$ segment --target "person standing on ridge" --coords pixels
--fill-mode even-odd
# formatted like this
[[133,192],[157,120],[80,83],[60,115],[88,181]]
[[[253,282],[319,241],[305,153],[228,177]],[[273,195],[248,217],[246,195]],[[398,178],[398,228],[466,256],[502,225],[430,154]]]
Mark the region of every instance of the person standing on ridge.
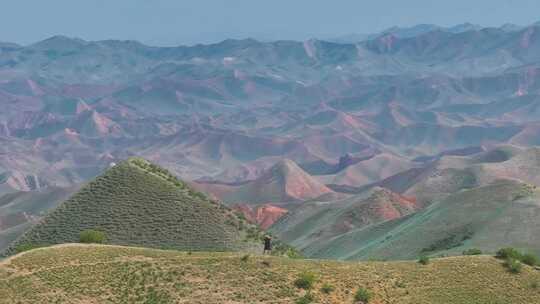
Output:
[[264,240],[264,246],[263,255],[267,254],[271,254],[272,248],[272,237],[269,235],[265,235]]

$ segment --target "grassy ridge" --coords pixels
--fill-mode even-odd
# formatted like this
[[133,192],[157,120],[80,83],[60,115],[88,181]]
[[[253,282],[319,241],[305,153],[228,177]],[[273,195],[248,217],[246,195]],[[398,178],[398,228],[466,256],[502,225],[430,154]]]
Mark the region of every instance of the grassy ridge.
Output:
[[81,231],[89,229],[105,232],[108,244],[132,245],[156,248],[215,251],[236,250],[260,245],[255,238],[260,231],[229,209],[209,199],[202,194],[194,191],[167,171],[142,159],[132,159],[114,167],[84,187],[80,191],[49,214],[42,221],[27,232],[12,246],[8,249],[7,253],[14,253],[22,246],[36,246],[78,242]]
[[[312,294],[316,303],[354,303],[354,294],[361,287],[367,289],[373,296],[371,303],[428,304],[502,304],[506,303],[521,304],[540,303],[540,273],[526,265],[521,274],[512,274],[505,269],[500,261],[488,256],[460,257],[432,260],[427,266],[414,262],[364,262],[360,263],[329,261],[301,260],[283,258],[254,256],[246,258],[240,254],[228,253],[187,253],[149,249],[106,246],[74,246],[70,245],[29,251],[0,265],[0,303],[190,303],[194,304],[233,303],[293,303],[306,293],[296,287],[294,281],[303,273],[310,272],[315,278]],[[320,289],[331,285],[331,291],[327,294]]]

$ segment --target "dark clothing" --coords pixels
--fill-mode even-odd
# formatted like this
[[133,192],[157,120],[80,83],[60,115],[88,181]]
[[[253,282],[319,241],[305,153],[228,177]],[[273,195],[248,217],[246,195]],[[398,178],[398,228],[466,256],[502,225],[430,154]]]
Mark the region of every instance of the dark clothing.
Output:
[[267,237],[264,240],[264,249],[265,251],[269,251],[272,250],[271,238]]

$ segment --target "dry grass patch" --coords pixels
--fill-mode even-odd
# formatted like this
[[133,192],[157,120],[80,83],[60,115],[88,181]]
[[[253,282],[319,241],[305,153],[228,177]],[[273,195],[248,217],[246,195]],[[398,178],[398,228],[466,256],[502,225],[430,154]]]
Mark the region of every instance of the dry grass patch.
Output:
[[[347,262],[304,260],[270,257],[251,256],[247,261],[242,261],[242,255],[233,253],[194,253],[190,255],[182,252],[109,246],[88,245],[84,246],[65,246],[34,250],[17,257],[0,267],[0,287],[0,303],[80,303],[92,298],[100,303],[191,303],[195,304],[240,303],[291,303],[312,299],[314,303],[354,303],[355,295],[360,288],[367,290],[371,296],[369,303],[436,304],[540,303],[540,291],[531,282],[540,282],[540,273],[525,264],[520,274],[511,274],[501,266],[502,261],[486,256],[477,256],[434,259],[427,265],[421,265],[415,262]],[[307,298],[307,291],[296,287],[294,282],[306,272],[318,278],[313,281]],[[331,293],[324,292],[324,286],[333,286]],[[269,262],[262,268],[262,261]]]

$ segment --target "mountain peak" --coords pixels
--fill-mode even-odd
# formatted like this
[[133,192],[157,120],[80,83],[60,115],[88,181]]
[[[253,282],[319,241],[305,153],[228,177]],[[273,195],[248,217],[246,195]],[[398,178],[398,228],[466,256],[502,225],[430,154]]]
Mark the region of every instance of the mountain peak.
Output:
[[61,35],[57,35],[31,45],[34,48],[52,50],[56,50],[64,52],[71,51],[78,49],[89,43],[79,38],[73,38]]
[[283,159],[278,162],[272,167],[271,171],[274,172],[278,173],[284,176],[297,172],[298,170],[303,171],[295,162],[289,159]]
[[113,135],[117,135],[121,130],[118,124],[113,121],[107,117],[101,114],[97,111],[90,108],[84,103],[77,103],[77,110],[79,113],[77,119],[73,122],[71,127],[76,130],[81,134],[90,137]]
[[274,188],[273,192],[280,195],[281,201],[300,200],[312,199],[333,192],[325,185],[316,180],[302,169],[293,161],[289,159],[283,159],[277,163],[265,174],[255,181],[256,187],[268,188],[266,189]]
[[[229,209],[210,200],[204,195],[193,190],[166,170],[141,158],[132,158],[111,168],[84,187],[77,193],[61,205],[30,230],[12,247],[11,252],[19,244],[57,244],[78,242],[81,231],[92,229],[105,232],[109,244],[164,248],[172,248],[182,250],[239,250],[253,245],[238,228],[246,223]],[[59,233],[58,227],[63,227]]]

